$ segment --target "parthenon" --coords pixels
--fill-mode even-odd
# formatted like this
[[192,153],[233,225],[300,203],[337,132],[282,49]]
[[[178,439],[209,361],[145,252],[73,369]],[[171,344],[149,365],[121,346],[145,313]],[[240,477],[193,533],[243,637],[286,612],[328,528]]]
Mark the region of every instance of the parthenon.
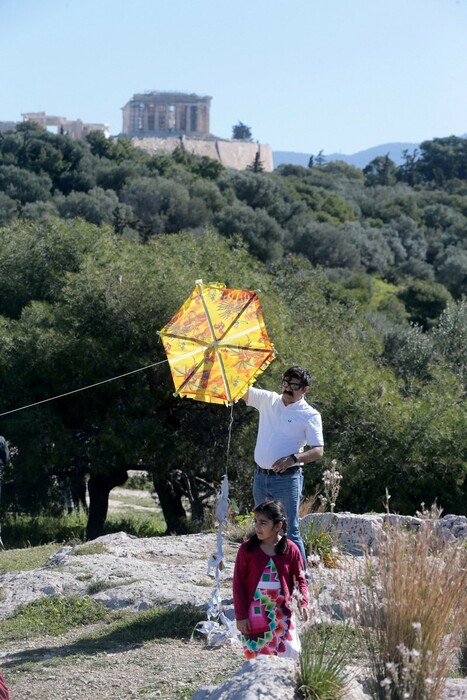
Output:
[[131,100],[122,108],[123,116],[123,124],[122,133],[131,136],[168,136],[185,135],[205,137],[210,135],[210,109],[211,97],[172,91],[150,91],[143,93],[135,94]]

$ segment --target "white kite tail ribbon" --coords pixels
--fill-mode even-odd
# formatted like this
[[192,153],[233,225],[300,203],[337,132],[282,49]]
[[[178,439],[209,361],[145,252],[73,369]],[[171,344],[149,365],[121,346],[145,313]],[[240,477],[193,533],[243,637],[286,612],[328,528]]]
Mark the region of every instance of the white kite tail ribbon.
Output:
[[[221,573],[224,567],[223,538],[222,527],[227,523],[229,504],[229,489],[228,478],[225,473],[222,480],[220,490],[216,500],[217,550],[209,556],[207,574],[215,577],[216,585],[212,592],[211,597],[207,605],[207,621],[199,622],[195,629],[206,636],[207,643],[211,646],[219,646],[229,640],[233,644],[240,642],[240,637],[233,622],[225,615],[222,609],[221,590]],[[217,618],[219,622],[213,619]]]
[[219,526],[226,524],[228,515],[229,503],[229,487],[227,474],[225,474],[222,479],[221,485],[220,492],[217,496],[216,507],[216,521]]

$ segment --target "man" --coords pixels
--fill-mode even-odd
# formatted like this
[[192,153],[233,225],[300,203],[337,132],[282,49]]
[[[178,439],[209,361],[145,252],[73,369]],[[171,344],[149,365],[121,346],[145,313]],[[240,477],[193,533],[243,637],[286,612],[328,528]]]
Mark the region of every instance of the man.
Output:
[[307,559],[299,527],[299,508],[303,484],[303,476],[302,465],[313,462],[321,458],[324,454],[321,414],[306,402],[305,395],[310,390],[311,378],[308,370],[299,366],[293,366],[284,373],[281,386],[282,394],[251,387],[242,398],[246,403],[259,411],[259,425],[254,456],[256,464],[253,485],[253,494],[255,506],[266,500],[276,499],[282,502],[286,513],[288,524],[288,535],[298,546],[302,555],[305,571],[307,566]]

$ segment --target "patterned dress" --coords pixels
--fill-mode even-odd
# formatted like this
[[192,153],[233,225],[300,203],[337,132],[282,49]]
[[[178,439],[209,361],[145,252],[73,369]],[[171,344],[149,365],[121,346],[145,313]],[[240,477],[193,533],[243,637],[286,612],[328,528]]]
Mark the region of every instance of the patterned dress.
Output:
[[281,656],[291,658],[298,658],[300,651],[300,641],[298,636],[293,612],[285,603],[276,567],[272,558],[270,558],[262,574],[248,611],[248,617],[250,624],[250,631],[248,636],[242,635],[242,642],[246,658],[251,659],[260,654]]

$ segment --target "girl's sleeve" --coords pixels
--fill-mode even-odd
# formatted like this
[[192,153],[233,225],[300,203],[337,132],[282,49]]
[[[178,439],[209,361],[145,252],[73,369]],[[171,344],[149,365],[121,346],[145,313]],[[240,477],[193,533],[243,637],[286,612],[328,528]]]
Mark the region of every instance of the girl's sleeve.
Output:
[[9,700],[9,692],[5,685],[3,677],[0,671],[0,699],[3,700]]
[[247,600],[247,590],[248,560],[246,546],[242,545],[241,546],[238,551],[234,567],[233,582],[233,593],[235,617],[238,620],[243,620],[248,618],[248,610],[249,604]]
[[308,588],[304,570],[303,568],[301,555],[299,549],[295,546],[292,552],[292,565],[293,575],[299,590],[302,597],[302,604],[305,608],[308,604]]

